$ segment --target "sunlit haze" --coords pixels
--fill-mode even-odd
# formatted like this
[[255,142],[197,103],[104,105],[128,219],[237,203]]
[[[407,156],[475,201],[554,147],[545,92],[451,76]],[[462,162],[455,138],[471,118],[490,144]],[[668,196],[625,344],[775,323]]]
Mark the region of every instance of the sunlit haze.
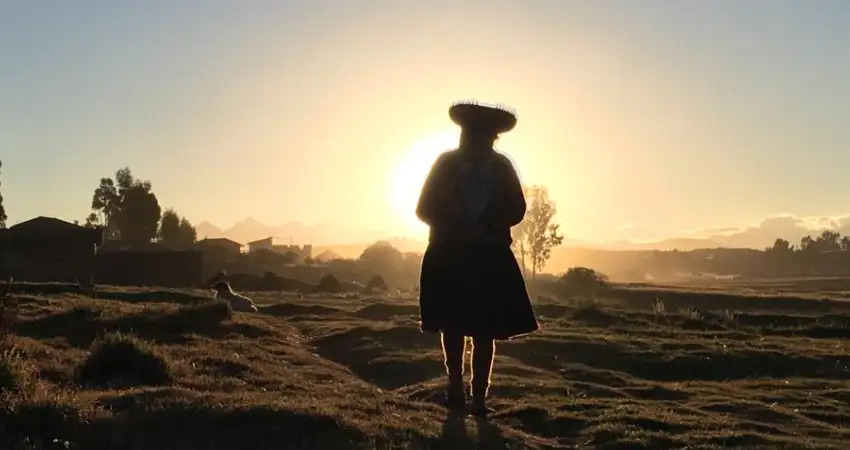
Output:
[[[224,229],[249,216],[268,226],[296,221],[337,231],[311,236],[316,242],[355,242],[368,235],[426,237],[427,229],[413,215],[420,187],[435,156],[457,143],[458,131],[446,114],[452,101],[471,98],[506,104],[518,110],[518,126],[499,140],[498,147],[512,158],[524,183],[546,185],[558,208],[558,220],[567,239],[590,242],[710,236],[765,222],[795,228],[841,227],[850,208],[845,190],[850,157],[850,2],[765,0],[737,1],[468,1],[464,2],[207,0],[203,2],[86,0],[69,2],[0,1],[0,182],[10,225],[40,215],[83,221],[99,179],[127,165],[138,178],[150,180],[163,208],[172,207],[195,223],[208,221]],[[743,245],[759,245],[785,228],[779,227],[742,241]]]

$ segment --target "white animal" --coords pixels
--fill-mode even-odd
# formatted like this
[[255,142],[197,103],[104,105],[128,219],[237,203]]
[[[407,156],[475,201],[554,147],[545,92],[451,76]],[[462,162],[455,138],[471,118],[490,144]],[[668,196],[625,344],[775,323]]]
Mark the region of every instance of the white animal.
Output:
[[258,312],[258,309],[254,303],[249,297],[239,294],[234,291],[226,280],[219,280],[213,285],[212,289],[215,293],[215,299],[228,302],[234,311],[251,312]]

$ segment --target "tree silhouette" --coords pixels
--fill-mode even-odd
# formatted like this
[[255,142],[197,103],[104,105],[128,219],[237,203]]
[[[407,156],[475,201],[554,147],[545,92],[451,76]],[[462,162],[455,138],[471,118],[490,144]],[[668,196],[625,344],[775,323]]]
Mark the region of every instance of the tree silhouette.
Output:
[[92,212],[86,217],[85,222],[83,226],[86,228],[95,228],[102,225],[100,218],[97,213]]
[[[0,194],[0,229],[2,229],[6,228],[6,223],[7,217],[4,205],[3,204],[3,198],[1,192]],[[0,161],[0,168],[2,168],[2,161]]]
[[195,228],[185,217],[181,218],[173,209],[169,208],[163,212],[160,222],[158,237],[161,242],[166,245],[177,248],[186,248],[195,243],[197,236]]
[[777,253],[786,253],[794,251],[794,247],[790,243],[790,242],[786,240],[781,238],[777,238],[772,246],[766,249],[766,251]]
[[103,225],[106,230],[105,234],[108,239],[117,239],[132,244],[149,243],[157,234],[161,210],[157,199],[151,188],[151,183],[134,178],[130,169],[126,167],[116,171],[115,180],[108,178],[102,178],[93,195],[92,208],[95,214],[90,214],[86,221],[88,226]]
[[405,257],[403,253],[394,247],[388,241],[378,241],[365,249],[358,258],[358,262],[364,267],[386,277],[389,274],[393,274],[399,270],[405,262]]
[[150,243],[157,234],[161,210],[157,198],[151,190],[150,182],[138,182],[123,192],[119,209],[116,219],[122,241],[134,244]]
[[800,247],[801,251],[808,252],[816,251],[815,240],[810,236],[806,236],[801,239]]
[[838,232],[830,230],[825,230],[815,239],[815,243],[819,252],[836,251],[841,250],[840,241],[840,235]]
[[182,217],[180,221],[180,225],[181,235],[185,241],[189,244],[194,244],[197,240],[197,232],[195,228],[189,220],[184,217]]
[[162,212],[157,236],[160,242],[169,245],[177,245],[180,241],[180,217],[173,209],[169,208]]
[[119,238],[118,228],[115,219],[120,203],[120,198],[114,181],[110,178],[101,178],[99,186],[95,189],[91,204],[92,211],[86,219],[86,226],[92,228],[96,226],[104,226],[104,237],[107,239],[115,239]]
[[557,211],[555,203],[549,198],[547,189],[542,186],[532,186],[524,189],[528,205],[526,214],[522,222],[512,229],[514,251],[517,253],[524,271],[526,270],[526,259],[529,260],[532,271],[532,278],[536,278],[536,274],[542,271],[551,255],[551,249],[563,243],[563,237],[559,232],[560,225],[552,221]]
[[845,250],[850,242],[845,243],[841,236],[837,231],[829,230],[824,230],[818,237],[814,238],[810,236],[806,236],[801,239],[800,250],[807,253],[820,253]]

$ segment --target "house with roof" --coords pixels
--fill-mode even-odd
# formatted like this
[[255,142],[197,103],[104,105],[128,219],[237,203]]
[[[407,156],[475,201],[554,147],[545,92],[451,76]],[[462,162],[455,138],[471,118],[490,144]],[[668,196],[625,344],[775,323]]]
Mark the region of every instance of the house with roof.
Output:
[[242,249],[245,245],[227,238],[204,238],[196,243],[197,248],[206,253],[226,254],[234,256],[238,256],[242,253]]
[[95,274],[97,265],[96,257],[100,246],[104,243],[104,235],[102,227],[87,228],[52,217],[39,216],[0,231],[0,253],[3,257],[0,261],[0,272],[3,276],[28,281],[90,281]]
[[288,244],[278,238],[271,236],[266,238],[247,243],[249,254],[261,251],[268,251],[283,255],[290,254],[294,254],[293,263],[302,264],[312,257],[312,245],[302,245],[304,246],[293,245],[290,240]]

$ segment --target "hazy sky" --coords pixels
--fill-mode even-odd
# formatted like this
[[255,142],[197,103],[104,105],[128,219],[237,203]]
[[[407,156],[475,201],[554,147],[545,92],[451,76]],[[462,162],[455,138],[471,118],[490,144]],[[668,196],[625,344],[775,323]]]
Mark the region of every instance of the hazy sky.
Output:
[[250,215],[269,225],[294,220],[421,235],[423,228],[414,226],[413,209],[419,184],[439,147],[453,144],[457,131],[446,115],[451,101],[468,98],[505,103],[517,109],[520,123],[499,144],[516,161],[524,183],[549,185],[567,236],[591,240],[674,236],[685,230],[742,226],[782,212],[802,217],[850,213],[850,56],[850,2],[841,0],[589,1],[508,1],[316,0],[300,2],[245,0],[51,1],[0,0],[0,147],[2,191],[11,224],[40,214],[72,220],[85,218],[97,179],[128,165],[138,177],[151,181],[163,207],[173,207],[193,221],[208,220],[224,228]]

